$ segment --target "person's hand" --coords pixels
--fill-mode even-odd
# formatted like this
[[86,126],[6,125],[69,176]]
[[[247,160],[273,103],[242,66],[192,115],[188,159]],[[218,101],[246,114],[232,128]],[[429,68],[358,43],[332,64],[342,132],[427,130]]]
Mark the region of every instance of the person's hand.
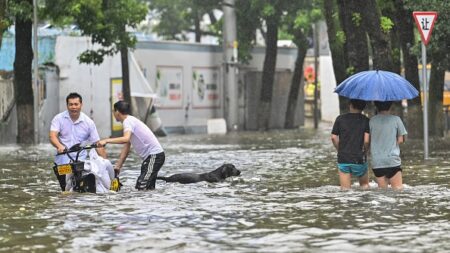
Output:
[[116,165],[114,165],[114,168],[115,176],[118,176],[120,174],[121,168]]
[[103,147],[107,144],[106,140],[101,140],[97,142],[97,146],[99,147]]
[[66,147],[61,145],[62,146],[57,147],[57,153],[63,153],[66,149]]

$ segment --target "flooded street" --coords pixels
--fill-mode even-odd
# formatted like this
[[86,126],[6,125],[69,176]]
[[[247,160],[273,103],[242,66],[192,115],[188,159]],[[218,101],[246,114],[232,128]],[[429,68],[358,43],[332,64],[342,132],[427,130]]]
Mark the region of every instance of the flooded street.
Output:
[[[206,173],[225,163],[233,163],[243,173],[238,177],[228,178],[225,182],[214,184],[204,182],[186,185],[157,181],[156,191],[140,192],[134,190],[135,180],[139,174],[140,159],[134,153],[129,157],[121,174],[121,180],[124,186],[119,193],[103,194],[62,194],[51,169],[53,149],[48,145],[23,148],[8,146],[0,147],[0,252],[409,252],[450,252],[450,147],[447,142],[430,146],[432,160],[423,162],[422,141],[411,141],[402,146],[405,190],[401,192],[378,191],[371,172],[371,190],[339,191],[335,152],[330,140],[331,126],[327,125],[318,130],[306,129],[287,131],[233,133],[223,136],[193,135],[174,135],[159,139],[166,151],[166,162],[159,174],[161,176],[184,172]],[[108,145],[107,149],[112,162],[117,159],[121,146]]]

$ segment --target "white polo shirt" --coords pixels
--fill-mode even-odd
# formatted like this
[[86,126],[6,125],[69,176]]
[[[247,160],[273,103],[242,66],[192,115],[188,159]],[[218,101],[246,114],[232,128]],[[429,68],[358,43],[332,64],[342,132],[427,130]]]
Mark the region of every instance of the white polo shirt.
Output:
[[156,137],[153,133],[148,126],[138,119],[128,114],[123,123],[124,132],[131,131],[131,139],[130,141],[137,154],[143,159],[146,159],[149,155],[156,154],[160,153],[164,151]]
[[[70,117],[69,113],[67,110],[63,112],[56,115],[53,119],[51,123],[50,131],[54,131],[58,132],[58,137],[60,142],[68,148],[69,148],[76,144],[81,143],[91,144],[96,142],[100,140],[94,121],[81,111],[80,116],[77,121],[73,122]],[[69,162],[70,160],[67,155],[60,155],[55,157],[55,164],[64,164]],[[86,152],[83,151],[80,155],[79,160],[86,160]],[[76,153],[70,153],[73,154],[73,158],[75,158]]]

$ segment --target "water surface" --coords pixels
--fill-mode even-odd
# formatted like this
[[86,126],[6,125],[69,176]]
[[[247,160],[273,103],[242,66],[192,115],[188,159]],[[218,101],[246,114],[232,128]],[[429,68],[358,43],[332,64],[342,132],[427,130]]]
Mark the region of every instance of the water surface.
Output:
[[[446,252],[450,251],[450,190],[448,173],[450,169],[449,141],[439,141],[430,145],[432,160],[424,162],[421,141],[411,141],[402,147],[405,189],[401,192],[377,190],[371,174],[371,190],[339,191],[335,161],[335,152],[329,139],[330,125],[317,130],[305,129],[286,131],[232,133],[224,136],[192,135],[175,135],[160,139],[166,150],[166,163],[159,175],[185,172],[200,173],[210,171],[225,163],[233,163],[242,171],[241,175],[216,184],[202,183],[186,185],[158,181],[156,191],[140,192],[133,189],[141,159],[131,153],[120,177],[124,185],[122,192],[101,195],[87,194],[62,194],[51,170],[53,148],[48,145],[29,147],[5,146],[0,148],[0,252]],[[107,150],[113,162],[118,156],[119,146],[109,145]]]

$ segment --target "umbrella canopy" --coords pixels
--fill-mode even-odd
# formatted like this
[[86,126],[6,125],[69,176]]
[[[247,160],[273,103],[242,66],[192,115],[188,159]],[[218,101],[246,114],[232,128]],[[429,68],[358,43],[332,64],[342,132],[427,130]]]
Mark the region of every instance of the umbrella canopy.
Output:
[[419,92],[403,77],[395,73],[387,71],[377,70],[372,70],[368,71],[363,71],[349,77],[336,87],[335,92],[342,96],[352,99],[358,99],[368,101],[396,101],[404,99],[411,99],[418,96]]

